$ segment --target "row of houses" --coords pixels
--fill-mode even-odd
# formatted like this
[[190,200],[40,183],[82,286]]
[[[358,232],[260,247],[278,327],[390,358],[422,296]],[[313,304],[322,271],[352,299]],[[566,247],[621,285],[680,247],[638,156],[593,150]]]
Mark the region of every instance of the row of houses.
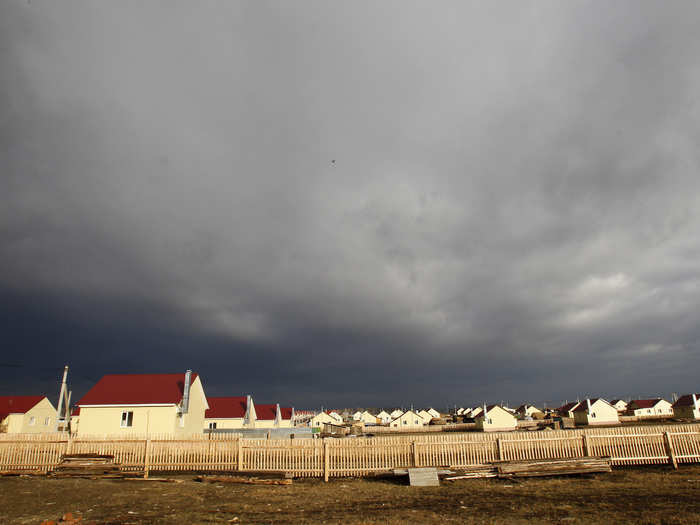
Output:
[[[255,404],[250,395],[231,397],[206,397],[200,375],[189,370],[183,374],[116,374],[103,376],[81,399],[72,410],[69,420],[70,431],[79,435],[110,435],[122,433],[189,435],[215,429],[244,429],[289,428],[294,426],[295,415],[293,407],[282,407],[278,404]],[[0,429],[5,432],[20,433],[52,432],[56,430],[58,422],[58,413],[46,396],[0,396]]]
[[576,425],[612,425],[619,424],[621,415],[632,416],[641,419],[672,417],[680,419],[700,419],[700,394],[688,394],[681,397],[673,404],[661,398],[632,400],[628,403],[620,400],[607,401],[601,397],[568,403],[555,410],[541,410],[533,405],[524,404],[516,409],[495,405],[483,406],[456,410],[457,415],[474,420],[477,429],[488,431],[512,430],[516,428],[518,419],[541,419],[545,417],[565,417],[573,419]]
[[348,423],[353,423],[362,424],[367,426],[378,425],[387,425],[396,428],[420,427],[425,425],[429,425],[434,419],[440,418],[441,414],[433,408],[418,411],[394,409],[391,413],[384,410],[375,415],[367,410],[361,411],[357,411],[349,417],[343,417],[338,410],[328,410],[320,412],[311,419],[310,424],[313,428],[323,428],[325,424],[336,425],[342,425]]

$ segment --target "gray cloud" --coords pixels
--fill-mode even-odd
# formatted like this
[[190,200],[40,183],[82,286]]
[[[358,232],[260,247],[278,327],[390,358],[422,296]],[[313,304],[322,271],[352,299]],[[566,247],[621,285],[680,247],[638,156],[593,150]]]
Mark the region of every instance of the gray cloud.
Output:
[[[51,2],[33,0],[0,5],[0,173],[0,283],[10,298],[2,309],[9,339],[55,362],[70,345],[76,367],[99,376],[128,345],[124,369],[196,366],[208,377],[207,389],[221,394],[252,390],[266,397],[291,396],[299,403],[455,403],[505,399],[554,401],[586,394],[667,393],[695,388],[693,370],[698,364],[698,178],[700,43],[694,22],[700,12],[692,2],[661,5],[641,2],[548,4],[382,3],[339,4],[242,2],[234,4]],[[42,297],[50,297],[40,322],[58,326],[53,343],[16,329],[16,318],[33,319]],[[70,327],[91,335],[77,341]]]

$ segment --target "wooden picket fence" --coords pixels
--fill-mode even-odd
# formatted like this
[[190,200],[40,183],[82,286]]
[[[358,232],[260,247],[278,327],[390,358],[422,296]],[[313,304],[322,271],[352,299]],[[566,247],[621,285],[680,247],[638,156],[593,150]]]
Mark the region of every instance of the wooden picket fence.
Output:
[[499,461],[585,457],[590,456],[610,456],[614,465],[671,464],[700,462],[700,424],[687,425],[668,425],[528,432],[490,433],[433,433],[421,435],[400,435],[334,439],[245,439],[235,434],[199,435],[186,438],[167,436],[70,436],[66,434],[2,435],[0,439],[0,471],[28,471],[49,472],[57,465],[63,454],[92,453],[113,455],[123,470],[148,473],[158,471],[259,472],[284,472],[299,477],[338,477],[367,475],[415,466],[443,466],[455,468],[466,468]]

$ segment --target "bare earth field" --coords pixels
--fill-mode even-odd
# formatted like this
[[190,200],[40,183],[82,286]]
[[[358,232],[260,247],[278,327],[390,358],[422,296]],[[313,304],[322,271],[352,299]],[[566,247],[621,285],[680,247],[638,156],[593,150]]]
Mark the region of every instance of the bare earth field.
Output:
[[286,486],[204,483],[193,481],[194,476],[179,476],[183,483],[167,483],[138,481],[74,479],[53,479],[41,477],[0,477],[0,523],[38,524],[45,520],[59,520],[67,511],[82,518],[82,523],[185,524],[212,523],[273,524],[330,523],[356,524],[509,523],[607,523],[671,524],[700,523],[700,466],[682,466],[677,472],[665,467],[646,467],[619,469],[610,474],[548,478],[531,478],[518,481],[491,479],[444,481],[440,487],[408,487],[406,478],[338,479],[327,483],[317,480],[297,480]]

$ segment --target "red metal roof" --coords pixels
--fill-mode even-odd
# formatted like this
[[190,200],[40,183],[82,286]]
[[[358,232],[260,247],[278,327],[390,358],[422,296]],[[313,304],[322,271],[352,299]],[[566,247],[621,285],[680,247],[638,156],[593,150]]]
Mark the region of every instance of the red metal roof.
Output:
[[571,402],[564,405],[558,408],[557,411],[561,413],[567,413],[569,412],[579,404],[578,400],[577,402]]
[[10,414],[17,413],[25,413],[32,408],[47,396],[0,396],[0,421]]
[[655,399],[644,399],[634,400],[630,401],[628,405],[628,409],[636,409],[653,408],[662,398],[657,398]]
[[[127,405],[150,404],[177,404],[182,400],[184,385],[185,373],[177,374],[126,374],[104,375],[83,397],[78,403],[79,406],[94,405]],[[198,375],[194,371],[191,375],[191,382],[194,383]]]
[[239,396],[237,397],[208,397],[207,400],[210,408],[205,413],[205,418],[219,418],[223,419],[230,418],[244,418],[246,413],[247,403],[247,396]]
[[276,419],[276,411],[277,405],[273,404],[255,404],[256,418],[259,420],[272,420]]
[[[588,405],[585,399],[580,402],[580,403],[578,407],[577,407],[572,411],[577,412],[582,412],[587,411],[588,407]],[[593,398],[591,399],[590,400],[590,405],[592,405],[596,402],[597,402],[599,398]]]
[[282,407],[280,408],[281,412],[281,416],[283,420],[288,420],[292,419],[293,407]]

